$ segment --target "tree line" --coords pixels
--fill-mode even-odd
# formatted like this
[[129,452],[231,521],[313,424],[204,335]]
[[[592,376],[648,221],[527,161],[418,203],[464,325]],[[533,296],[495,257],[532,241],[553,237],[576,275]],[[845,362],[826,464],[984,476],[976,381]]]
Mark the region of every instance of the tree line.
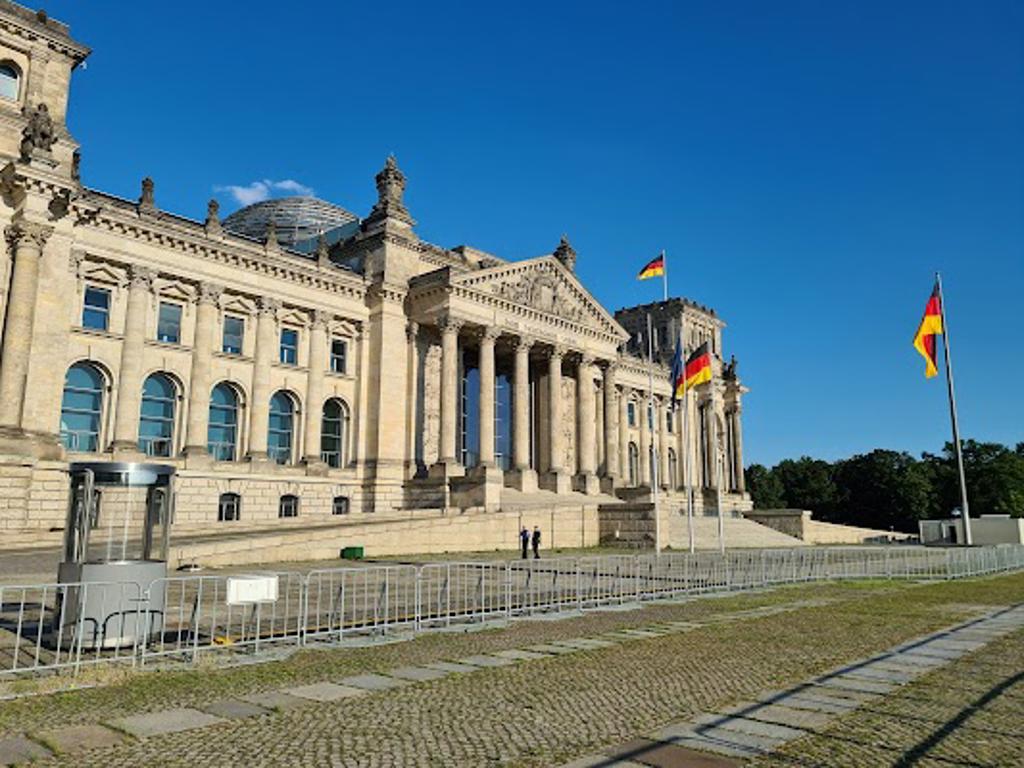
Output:
[[[752,463],[746,470],[746,481],[756,509],[795,508],[813,511],[816,520],[887,530],[917,532],[920,519],[949,518],[961,505],[955,453],[952,443],[947,443],[940,454],[923,453],[919,459],[906,452],[878,449],[833,462],[807,457],[783,460],[771,468]],[[972,517],[984,514],[1006,514],[1024,518],[1024,442],[1012,448],[1006,445],[966,440],[963,449],[969,508]]]

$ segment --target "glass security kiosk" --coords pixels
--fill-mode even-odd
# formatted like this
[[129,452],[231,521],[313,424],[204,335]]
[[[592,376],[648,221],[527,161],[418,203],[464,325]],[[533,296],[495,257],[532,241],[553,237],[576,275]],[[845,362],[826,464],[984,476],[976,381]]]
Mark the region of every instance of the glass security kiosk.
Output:
[[143,463],[90,462],[70,464],[70,493],[62,562],[59,567],[58,582],[69,585],[62,595],[61,612],[57,624],[65,638],[88,648],[125,646],[147,638],[161,627],[165,587],[162,580],[167,574],[167,556],[173,508],[174,466]]

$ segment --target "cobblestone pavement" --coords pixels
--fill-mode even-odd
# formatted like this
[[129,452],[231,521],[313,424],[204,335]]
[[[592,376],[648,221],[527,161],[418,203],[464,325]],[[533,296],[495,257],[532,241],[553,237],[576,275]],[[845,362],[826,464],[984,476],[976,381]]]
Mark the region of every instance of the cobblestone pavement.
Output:
[[[39,761],[40,765],[167,766],[218,764],[257,766],[550,766],[631,738],[676,720],[747,700],[762,691],[779,688],[1021,598],[1024,575],[919,586],[881,584],[819,585],[737,597],[648,606],[637,611],[596,613],[569,620],[516,622],[507,629],[458,635],[437,634],[394,646],[299,653],[289,661],[231,670],[147,675],[105,688],[11,702],[0,707],[0,729],[13,740],[26,732],[38,742],[60,749],[52,732],[166,709],[173,710],[147,722],[167,721],[172,726],[148,736],[130,721],[119,726],[140,736]],[[450,671],[470,667],[473,671],[432,679],[411,667]],[[486,655],[509,664],[484,668],[470,657]],[[408,685],[384,685],[367,673],[389,673],[388,680],[403,679]],[[206,727],[190,728],[191,719],[205,716]],[[599,636],[597,644],[564,641]],[[245,711],[243,696],[262,709]]]

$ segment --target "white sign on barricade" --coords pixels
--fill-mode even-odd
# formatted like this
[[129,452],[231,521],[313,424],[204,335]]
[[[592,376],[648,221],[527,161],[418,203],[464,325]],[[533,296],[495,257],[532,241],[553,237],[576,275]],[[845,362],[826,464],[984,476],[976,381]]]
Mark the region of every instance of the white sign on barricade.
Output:
[[258,603],[276,602],[278,598],[278,575],[245,575],[243,576],[232,576],[227,578],[227,593],[226,600],[228,605],[248,605]]

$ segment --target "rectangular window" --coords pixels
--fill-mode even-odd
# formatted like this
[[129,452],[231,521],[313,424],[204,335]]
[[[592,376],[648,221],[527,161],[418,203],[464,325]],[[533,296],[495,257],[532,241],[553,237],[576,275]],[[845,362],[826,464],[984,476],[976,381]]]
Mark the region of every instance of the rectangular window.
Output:
[[298,355],[298,331],[293,329],[282,329],[280,337],[280,362],[284,364],[293,365],[297,365]]
[[342,339],[331,339],[330,362],[330,371],[343,374],[346,372],[347,342]]
[[240,519],[240,495],[232,493],[227,493],[220,496],[218,508],[218,521],[226,522],[229,521],[236,521]]
[[182,307],[176,304],[161,302],[159,306],[158,324],[157,331],[157,339],[162,342],[177,344],[180,343]]
[[634,403],[631,402],[627,404],[627,419],[629,427],[636,427],[636,409]]
[[222,351],[227,354],[241,355],[244,336],[244,319],[231,316],[224,316],[223,328]]
[[348,497],[342,496],[338,496],[333,498],[332,509],[332,515],[345,515],[349,513],[350,505]]
[[280,498],[279,505],[279,518],[292,518],[298,516],[298,497],[291,495],[285,495]]
[[109,324],[110,292],[107,290],[89,286],[85,291],[82,320],[82,327],[104,331],[108,330]]

